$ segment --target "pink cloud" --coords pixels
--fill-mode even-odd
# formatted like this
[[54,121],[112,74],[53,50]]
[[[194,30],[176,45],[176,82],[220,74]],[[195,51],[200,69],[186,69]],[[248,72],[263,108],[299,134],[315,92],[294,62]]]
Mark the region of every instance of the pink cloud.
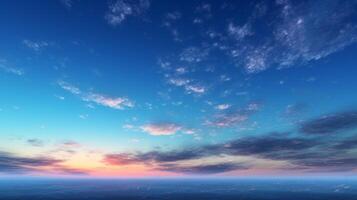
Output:
[[151,135],[157,136],[162,135],[173,135],[177,132],[182,129],[182,127],[176,124],[172,123],[159,123],[155,124],[148,124],[141,127],[142,130],[150,134]]

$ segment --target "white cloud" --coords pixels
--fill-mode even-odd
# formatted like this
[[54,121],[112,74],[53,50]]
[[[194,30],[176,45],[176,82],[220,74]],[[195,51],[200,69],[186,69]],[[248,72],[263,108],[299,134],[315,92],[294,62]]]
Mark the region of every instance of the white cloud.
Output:
[[[259,28],[257,24],[263,21],[258,21],[257,16],[251,16],[246,24],[242,26],[236,26],[232,23],[228,24],[227,34],[236,42],[228,45],[229,53],[239,66],[243,66],[248,73],[255,73],[263,71],[273,66],[277,66],[278,69],[281,68],[304,64],[315,60],[319,60],[333,53],[341,50],[357,41],[357,23],[351,19],[356,16],[356,12],[353,8],[356,4],[349,2],[322,1],[318,0],[312,2],[307,5],[305,1],[298,4],[293,4],[287,1],[277,1],[278,12],[280,8],[280,13],[270,16],[272,20],[266,19],[262,22],[268,25],[265,34],[259,34],[251,35],[255,30]],[[251,38],[246,37],[250,36],[257,41],[252,42]],[[321,7],[324,7],[324,12],[321,12]]]
[[171,63],[167,61],[165,61],[161,59],[160,60],[159,58],[158,63],[162,69],[169,69],[171,65]]
[[174,85],[177,86],[184,86],[190,83],[190,80],[186,79],[178,78],[171,78],[170,80],[169,78],[169,83]]
[[4,71],[5,72],[10,73],[21,76],[22,75],[24,74],[24,70],[17,68],[9,66],[9,65],[6,60],[0,59],[0,70]]
[[176,73],[180,75],[187,73],[187,69],[183,67],[179,67],[176,69]]
[[246,24],[242,26],[237,26],[232,23],[229,23],[228,28],[228,33],[234,37],[235,37],[236,40],[240,40],[248,36],[253,34],[251,28],[250,24]]
[[182,132],[189,135],[193,135],[196,134],[196,130],[192,129],[186,129]]
[[128,99],[124,97],[110,98],[112,97],[105,96],[101,94],[91,93],[90,93],[85,96],[82,97],[83,101],[94,102],[101,105],[116,109],[122,109],[125,107],[132,107],[134,106],[132,102]]
[[220,104],[216,106],[215,109],[220,110],[225,110],[231,107],[231,105],[227,104]]
[[80,97],[83,101],[96,103],[96,104],[108,107],[115,109],[121,109],[134,107],[134,103],[127,98],[125,97],[109,97],[105,95],[95,93],[91,92],[84,92],[82,91],[78,88],[68,83],[63,81],[59,81],[58,84],[61,88],[71,93]]
[[185,49],[181,52],[181,53],[179,57],[181,61],[184,61],[190,63],[197,63],[203,61],[208,55],[208,49],[206,48],[189,47]]
[[49,44],[49,43],[45,41],[36,41],[26,40],[27,39],[23,40],[23,44],[29,48],[37,52],[50,45]]
[[79,88],[76,87],[68,83],[63,81],[59,81],[58,84],[61,88],[67,91],[68,91],[73,94],[78,95],[82,93]]
[[79,118],[84,119],[86,119],[90,116],[87,114],[81,114],[80,113]]
[[225,75],[221,75],[220,78],[221,81],[225,82],[226,81],[230,81],[231,79],[229,76]]
[[256,103],[249,103],[246,109],[249,111],[258,111],[260,108],[261,107],[260,104]]
[[124,124],[122,127],[125,129],[133,129],[136,127],[134,125],[130,124]]
[[65,97],[58,95],[53,95],[60,100],[64,100],[65,98]]
[[182,87],[183,87],[188,94],[195,94],[199,95],[203,94],[208,90],[204,86],[192,83],[193,81],[187,79],[181,78],[171,78],[167,81],[171,84],[175,86]]
[[192,93],[200,95],[200,94],[204,94],[207,90],[205,87],[198,85],[187,85],[186,84],[185,89],[190,95]]

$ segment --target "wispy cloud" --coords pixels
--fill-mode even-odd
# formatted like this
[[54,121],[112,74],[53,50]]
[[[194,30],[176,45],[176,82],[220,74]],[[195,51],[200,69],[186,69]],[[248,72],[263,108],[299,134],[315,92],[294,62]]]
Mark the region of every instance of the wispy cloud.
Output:
[[165,17],[167,20],[174,20],[172,21],[178,20],[182,17],[182,13],[178,12],[179,11],[175,11],[173,12],[167,13]]
[[0,152],[0,174],[26,174],[31,173],[52,174],[50,173],[57,174],[86,174],[87,172],[82,170],[70,168],[62,165],[61,163],[65,161],[63,160],[46,157],[23,157],[15,155],[5,152]]
[[252,35],[252,33],[251,29],[250,24],[245,24],[242,26],[237,26],[232,23],[229,23],[228,28],[228,33],[232,36],[237,40],[239,40],[243,39],[247,36]]
[[180,35],[177,27],[177,23],[182,17],[182,13],[177,11],[173,11],[175,12],[170,12],[165,15],[163,23],[163,26],[167,28],[173,37],[174,41],[179,42],[183,41],[182,40],[180,37]]
[[183,78],[171,78],[168,80],[169,84],[180,87],[183,87],[185,91],[189,94],[201,95],[206,93],[207,92],[207,88],[199,84],[195,83],[191,80]]
[[49,46],[50,44],[48,42],[44,41],[33,41],[25,39],[24,41],[23,39],[23,44],[27,47],[37,52]]
[[179,78],[170,78],[169,81],[170,84],[177,86],[184,86],[190,83],[191,81],[187,79]]
[[73,4],[73,0],[60,0],[60,3],[66,7],[68,9],[72,8]]
[[60,143],[60,147],[61,146],[65,148],[77,148],[81,146],[78,142],[71,140],[66,140],[68,141],[64,141]]
[[142,14],[148,10],[150,6],[150,1],[148,0],[117,0],[117,1],[111,4],[110,3],[109,9],[105,16],[105,18],[110,25],[115,26],[119,25],[129,17],[132,16],[137,16]]
[[63,162],[60,160],[48,158],[41,157],[43,158],[30,158],[14,156],[14,155],[4,152],[0,152],[0,172],[15,172],[24,173],[29,171],[36,170],[36,168],[45,166],[49,166]]
[[115,109],[121,109],[134,107],[134,103],[127,98],[125,97],[111,97],[104,95],[91,92],[84,92],[78,88],[68,83],[63,81],[59,81],[58,84],[61,88],[75,95],[80,97],[83,101],[96,103],[96,104],[108,107]]
[[62,81],[58,81],[58,85],[63,89],[67,91],[68,91],[73,94],[78,95],[82,93],[80,89],[66,82]]
[[124,97],[121,97],[113,98],[99,94],[94,93],[90,93],[86,95],[88,96],[83,97],[83,100],[91,102],[94,102],[98,104],[112,108],[117,109],[129,108],[134,106],[133,102],[132,102],[128,99]]
[[220,104],[216,106],[215,109],[220,110],[225,110],[231,107],[231,105],[229,104]]
[[59,95],[55,95],[53,96],[60,100],[65,100],[65,97]]
[[79,118],[84,119],[86,119],[90,116],[87,114],[81,114],[80,113]]
[[250,103],[243,108],[233,108],[230,106],[224,104],[216,106],[215,108],[219,110],[221,112],[219,112],[213,116],[213,119],[207,120],[206,123],[207,125],[217,127],[232,127],[240,124],[248,120],[251,115],[257,112],[260,108],[260,104],[254,103]]
[[206,59],[208,55],[209,52],[207,48],[203,48],[192,47],[188,47],[183,50],[179,56],[180,60],[183,61],[190,63],[197,63],[202,61]]
[[20,76],[24,74],[24,70],[22,69],[17,68],[10,66],[8,62],[6,60],[0,59],[0,70],[1,70],[8,73],[14,74]]
[[303,114],[307,112],[308,108],[308,106],[306,104],[302,103],[294,103],[296,104],[291,104],[287,105],[285,109],[282,113],[282,115],[283,117],[294,121],[299,120],[300,116],[301,118]]
[[127,154],[123,153],[124,154],[109,154],[105,155],[104,160],[104,161],[106,164],[115,165],[123,165],[136,164],[141,161],[140,160],[136,158],[132,155],[131,154]]
[[124,124],[122,127],[122,128],[127,129],[133,129],[136,127],[134,125],[130,124]]
[[157,136],[164,135],[173,135],[175,134],[183,128],[183,127],[177,124],[173,123],[151,123],[153,124],[148,124],[141,127],[142,130],[150,134],[151,135]]
[[200,95],[205,93],[207,90],[208,89],[203,86],[199,85],[185,85],[185,87],[184,87],[187,92],[187,93],[191,94],[191,93]]
[[[295,2],[287,0],[285,1],[277,1],[273,4],[259,3],[253,8],[251,16],[244,22],[228,20],[225,31],[217,30],[210,30],[205,34],[201,34],[209,37],[196,36],[201,40],[209,47],[203,48],[195,46],[183,47],[181,51],[176,52],[177,58],[175,62],[183,62],[193,65],[198,65],[208,58],[220,60],[221,54],[216,52],[215,49],[228,55],[227,63],[235,63],[238,67],[242,67],[247,73],[258,73],[273,67],[278,69],[301,65],[314,61],[322,59],[334,53],[342,50],[346,47],[357,42],[357,24],[353,19],[357,13],[353,8],[357,5],[355,2],[348,1],[340,3],[320,0],[311,2]],[[203,4],[196,9],[202,13],[211,13],[213,5],[207,4]],[[264,27],[264,34],[257,34]],[[324,12],[320,11],[321,7],[325,7]],[[270,8],[275,12],[268,12]]]
[[42,140],[38,139],[28,139],[26,142],[32,146],[36,147],[40,147],[44,146],[44,142]]
[[[273,16],[271,21],[263,22],[272,24],[268,30],[267,38],[263,37],[259,34],[254,34],[259,26],[255,23],[261,23],[259,16],[253,15],[244,26],[237,26],[231,23],[227,26],[228,34],[236,41],[236,47],[230,45],[231,56],[235,59],[239,65],[243,65],[248,73],[255,73],[263,71],[274,65],[278,66],[279,68],[292,66],[306,63],[310,61],[321,59],[333,53],[341,50],[345,47],[357,41],[357,24],[351,20],[351,17],[356,15],[352,8],[356,4],[351,2],[345,2],[341,3],[321,1],[314,1],[309,4],[305,2],[294,3],[288,0],[286,1],[277,1],[276,8],[280,10],[280,14]],[[259,35],[259,43],[252,43],[248,37],[256,38]],[[325,12],[318,12],[322,5]],[[262,14],[266,15],[267,11]]]
[[245,164],[227,163],[218,163],[216,164],[206,164],[196,165],[186,166],[182,166],[175,164],[168,164],[162,165],[158,168],[159,170],[175,172],[179,173],[190,174],[217,174],[235,170],[245,170],[250,168]]

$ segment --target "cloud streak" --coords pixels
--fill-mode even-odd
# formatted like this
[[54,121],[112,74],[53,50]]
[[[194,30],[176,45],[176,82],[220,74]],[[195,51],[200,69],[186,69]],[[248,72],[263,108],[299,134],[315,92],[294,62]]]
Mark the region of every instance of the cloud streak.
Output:
[[32,146],[36,147],[40,147],[44,146],[44,144],[42,140],[36,139],[28,139],[26,142]]
[[0,174],[27,174],[34,173],[39,174],[37,173],[44,174],[65,174],[78,175],[82,174],[83,175],[88,173],[83,170],[75,169],[64,166],[61,163],[65,161],[63,160],[46,157],[22,157],[18,156],[5,152],[0,152]]
[[5,72],[20,76],[24,75],[24,70],[22,69],[17,68],[10,66],[9,65],[6,60],[0,59],[0,70]]
[[44,41],[33,41],[25,39],[24,41],[23,39],[23,44],[27,47],[37,52],[38,52],[47,47],[50,45],[48,42]]
[[173,164],[167,164],[159,167],[158,169],[160,170],[174,172],[188,174],[194,174],[192,175],[199,174],[203,175],[208,174],[217,174],[235,170],[243,170],[248,169],[250,168],[242,164],[228,163],[220,163],[218,164],[209,164],[203,165],[185,166],[181,166]]
[[141,129],[145,132],[149,133],[149,134],[154,136],[167,135],[173,135],[177,133],[179,131],[183,129],[183,127],[173,123],[151,123],[153,124],[148,124],[141,127]]
[[83,101],[88,102],[96,103],[96,104],[115,109],[119,109],[119,110],[127,108],[131,108],[134,107],[134,103],[127,98],[125,97],[111,97],[104,95],[91,92],[84,92],[78,88],[68,83],[63,81],[59,81],[58,84],[61,88],[75,95],[80,97]]
[[355,128],[357,127],[357,111],[346,111],[348,112],[335,113],[323,116],[319,118],[310,120],[305,122],[301,125],[300,130],[302,133],[309,134],[331,134],[350,129]]

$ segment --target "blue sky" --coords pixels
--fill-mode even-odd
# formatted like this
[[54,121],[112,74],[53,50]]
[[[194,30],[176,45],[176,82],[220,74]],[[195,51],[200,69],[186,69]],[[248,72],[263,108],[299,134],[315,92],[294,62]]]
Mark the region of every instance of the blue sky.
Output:
[[66,175],[79,174],[97,176],[148,176],[217,175],[332,174],[356,174],[357,137],[356,81],[357,24],[356,1],[293,1],[286,0],[268,1],[161,1],[139,0],[91,1],[62,0],[58,1],[1,1],[0,6],[0,24],[4,27],[0,34],[0,138],[0,174]]

